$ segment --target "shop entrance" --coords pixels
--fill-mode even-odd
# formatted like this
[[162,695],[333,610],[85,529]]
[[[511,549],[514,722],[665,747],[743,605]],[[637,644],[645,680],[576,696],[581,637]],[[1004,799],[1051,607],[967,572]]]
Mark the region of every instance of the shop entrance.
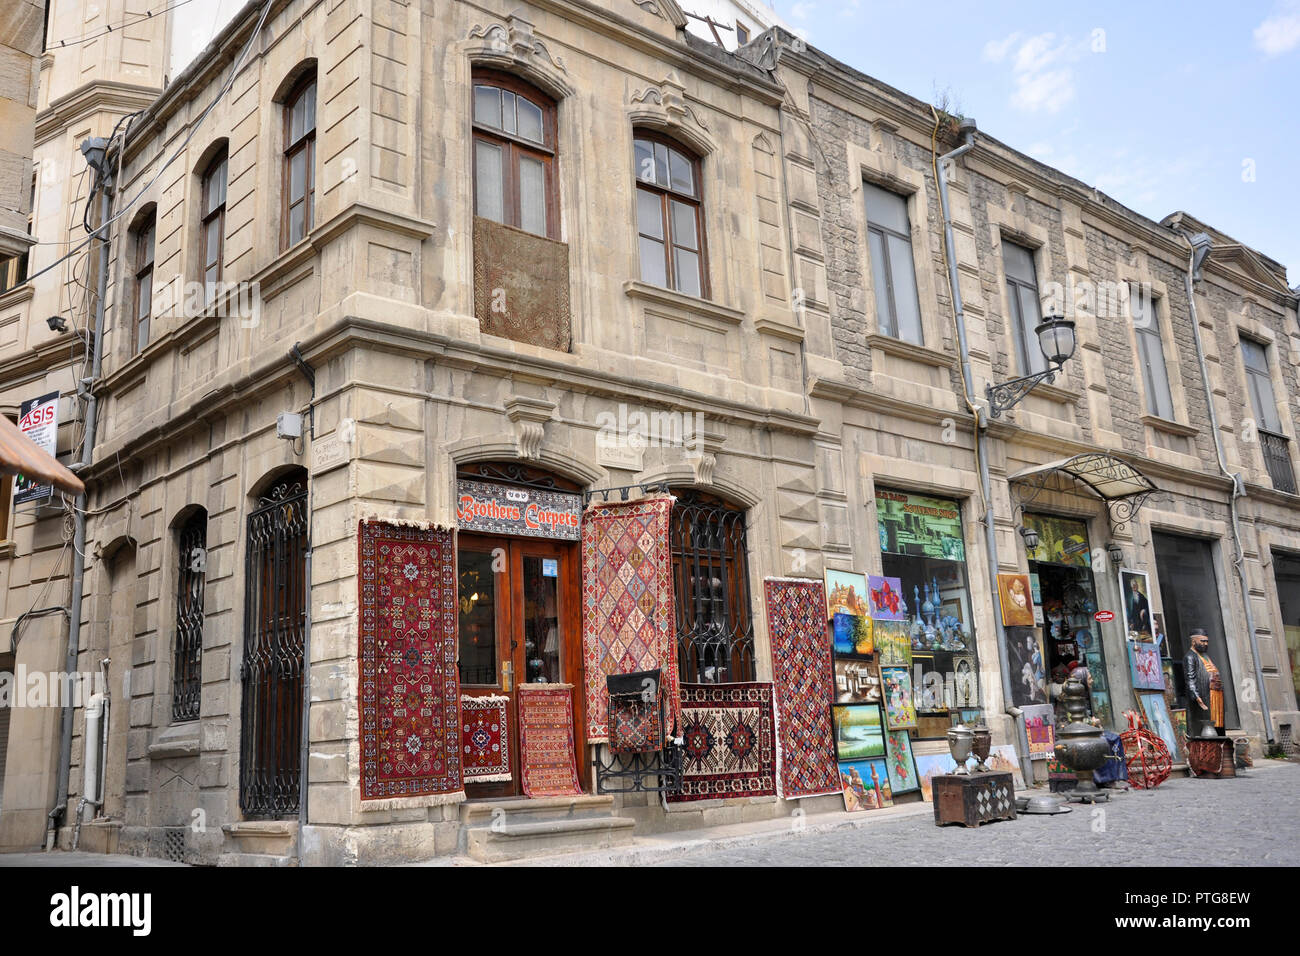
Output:
[[1233,730],[1240,727],[1235,691],[1223,620],[1220,609],[1219,594],[1210,541],[1160,532],[1152,534],[1170,657],[1174,663],[1175,706],[1181,708],[1189,706],[1183,662],[1191,646],[1190,632],[1197,627],[1205,629],[1209,639],[1209,655],[1222,677],[1226,727]]
[[[581,648],[578,573],[579,553],[577,544],[522,538],[461,534],[458,541],[459,613],[459,670],[462,692],[467,697],[498,695],[510,698],[506,707],[512,780],[483,783],[465,782],[468,797],[520,796],[517,690],[520,683],[568,683],[581,687]],[[575,736],[581,733],[580,695],[575,695]]]
[[1023,524],[1039,534],[1039,546],[1027,552],[1034,604],[1042,611],[1041,634],[1046,660],[1046,684],[1062,684],[1075,662],[1087,669],[1091,713],[1108,729],[1113,729],[1114,723],[1100,629],[1093,616],[1098,610],[1095,581],[1091,568],[1091,551],[1086,525],[1082,520],[1026,513]]
[[1300,699],[1300,555],[1274,551],[1273,558],[1275,579],[1292,683],[1298,699]]

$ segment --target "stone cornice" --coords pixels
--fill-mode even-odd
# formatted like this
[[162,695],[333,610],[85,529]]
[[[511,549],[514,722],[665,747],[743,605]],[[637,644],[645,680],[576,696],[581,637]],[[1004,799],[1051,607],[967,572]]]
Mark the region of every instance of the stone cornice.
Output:
[[0,387],[23,382],[56,368],[61,368],[84,356],[85,350],[84,340],[77,335],[68,334],[59,336],[7,359],[0,360]]
[[80,87],[53,102],[36,116],[35,142],[39,145],[66,132],[68,128],[85,117],[96,112],[105,111],[123,115],[145,109],[159,97],[160,89],[109,80],[95,80]]
[[[778,430],[813,438],[820,423],[813,417],[776,409],[763,409],[666,384],[642,381],[633,384],[614,374],[576,366],[571,362],[526,356],[492,346],[456,341],[439,334],[345,314],[300,343],[305,361],[317,368],[335,356],[362,347],[503,375],[522,374],[535,381],[563,383],[565,387],[595,395],[626,400],[630,387],[647,400],[705,410],[710,419]],[[116,458],[146,454],[186,433],[294,380],[300,373],[286,356],[291,343],[286,339],[280,348],[269,348],[221,374],[203,394],[168,407],[164,419],[137,427],[120,438],[96,445],[94,465],[83,478],[93,481]],[[175,331],[162,340],[174,345],[181,336]],[[134,364],[124,375],[134,382],[137,368]],[[96,390],[102,399],[113,389]]]

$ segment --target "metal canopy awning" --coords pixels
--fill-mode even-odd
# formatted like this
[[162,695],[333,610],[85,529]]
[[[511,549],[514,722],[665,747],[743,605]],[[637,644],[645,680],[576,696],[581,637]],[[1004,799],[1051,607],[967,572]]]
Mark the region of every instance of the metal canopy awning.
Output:
[[77,496],[84,492],[84,484],[73,473],[24,435],[20,429],[5,416],[0,416],[0,474],[22,475],[45,484],[50,484],[71,495]]
[[1053,475],[1064,475],[1085,486],[1094,494],[1106,502],[1113,532],[1118,532],[1131,520],[1149,495],[1160,490],[1154,482],[1129,463],[1113,455],[1105,453],[1085,453],[1022,470],[1010,476],[1008,482],[1026,491],[1017,495],[1022,510],[1035,499]]

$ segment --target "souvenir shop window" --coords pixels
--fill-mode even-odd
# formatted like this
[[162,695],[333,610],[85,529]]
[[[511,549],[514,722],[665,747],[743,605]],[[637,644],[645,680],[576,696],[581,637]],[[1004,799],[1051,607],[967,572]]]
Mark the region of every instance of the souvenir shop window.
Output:
[[959,502],[878,488],[876,500],[883,578],[899,580],[903,625],[911,645],[912,675],[917,713],[917,736],[921,739],[943,738],[954,717],[980,707],[972,607],[965,558]]
[[677,491],[670,522],[670,549],[672,554],[680,680],[685,683],[733,683],[755,680],[754,646],[747,555],[745,511],[717,497],[689,489]]

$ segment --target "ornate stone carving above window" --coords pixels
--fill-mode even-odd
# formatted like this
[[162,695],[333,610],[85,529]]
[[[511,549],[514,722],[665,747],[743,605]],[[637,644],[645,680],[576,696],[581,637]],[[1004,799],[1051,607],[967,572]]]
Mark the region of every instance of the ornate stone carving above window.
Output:
[[684,87],[675,71],[670,71],[659,86],[651,86],[633,92],[628,112],[632,126],[656,129],[681,141],[699,154],[712,153],[716,148],[707,123],[699,114],[693,105],[686,100]]
[[505,21],[476,25],[469,31],[466,52],[474,66],[494,68],[523,77],[541,88],[556,99],[568,98],[574,91],[568,80],[568,72],[563,58],[552,54],[545,41],[535,35],[532,23],[513,13]]

